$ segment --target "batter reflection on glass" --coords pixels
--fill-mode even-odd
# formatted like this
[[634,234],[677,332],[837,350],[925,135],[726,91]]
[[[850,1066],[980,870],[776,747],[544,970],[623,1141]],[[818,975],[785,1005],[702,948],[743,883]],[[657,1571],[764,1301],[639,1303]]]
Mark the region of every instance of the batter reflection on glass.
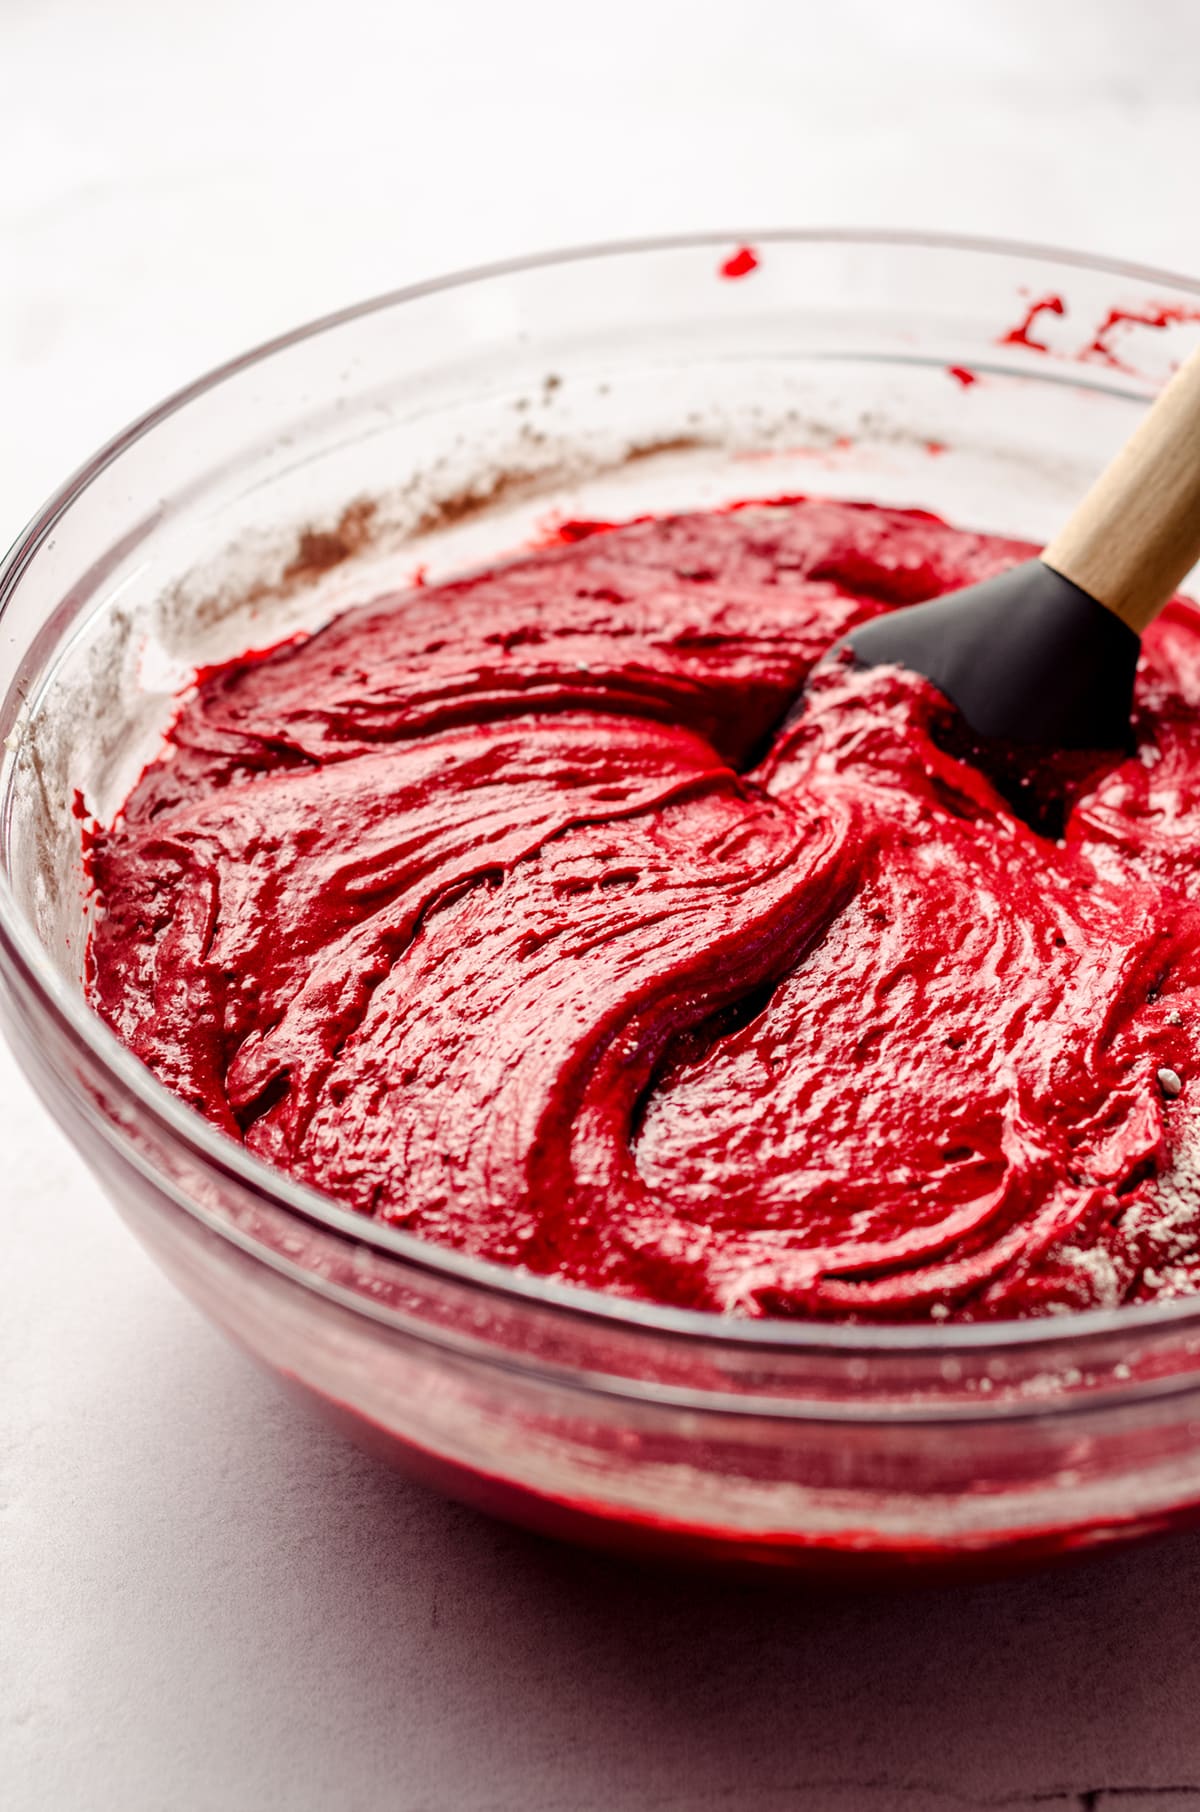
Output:
[[952,714],[929,683],[891,667],[813,666],[855,623],[1006,570],[1033,548],[951,528],[924,513],[801,499],[616,525],[569,525],[560,543],[463,579],[366,602],[305,639],[206,674],[93,858],[102,911],[92,942],[91,995],[112,1027],[172,1090],[262,1157],[364,1214],[481,1257],[629,1297],[752,1316],[983,1320],[1109,1306],[1191,1291],[1200,1279],[1200,1204],[1186,1136],[1200,1052],[1200,909],[1190,897],[1200,830],[1200,618],[1176,606],[1147,633],[1130,756],[1041,762],[1036,790],[1067,810],[1051,836],[1028,825],[958,744]]

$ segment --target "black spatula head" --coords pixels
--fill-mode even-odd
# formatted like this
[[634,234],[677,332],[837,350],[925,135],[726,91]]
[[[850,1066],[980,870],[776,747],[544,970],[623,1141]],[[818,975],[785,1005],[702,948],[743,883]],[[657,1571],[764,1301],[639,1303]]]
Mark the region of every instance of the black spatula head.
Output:
[[970,588],[877,618],[852,631],[845,640],[862,666],[894,664],[926,676],[953,704],[980,738],[1070,750],[1128,749],[1131,743],[1130,712],[1140,638],[1107,608],[1037,558]]

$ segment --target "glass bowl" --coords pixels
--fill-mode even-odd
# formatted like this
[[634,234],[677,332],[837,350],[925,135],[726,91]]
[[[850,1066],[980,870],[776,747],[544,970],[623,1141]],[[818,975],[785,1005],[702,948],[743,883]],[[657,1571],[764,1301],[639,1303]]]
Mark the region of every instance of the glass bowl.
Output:
[[845,1577],[1009,1564],[1164,1529],[1200,1508],[1200,1301],[965,1329],[756,1323],[616,1301],[469,1259],[367,1222],[262,1164],[176,1101],[121,1047],[84,1001],[87,815],[108,820],[158,741],[196,667],[278,639],[424,568],[435,577],[518,548],[555,516],[610,517],[806,491],[926,506],[965,526],[1037,538],[1049,533],[1199,331],[1200,286],[1162,274],[1010,245],[848,232],[759,234],[726,276],[733,235],[573,252],[426,284],[303,328],[199,381],[121,435],[47,503],[0,570],[0,1011],[25,1069],[136,1233],[181,1288],[245,1348],[369,1445],[447,1492],[540,1529],[642,1552],[798,1568]]

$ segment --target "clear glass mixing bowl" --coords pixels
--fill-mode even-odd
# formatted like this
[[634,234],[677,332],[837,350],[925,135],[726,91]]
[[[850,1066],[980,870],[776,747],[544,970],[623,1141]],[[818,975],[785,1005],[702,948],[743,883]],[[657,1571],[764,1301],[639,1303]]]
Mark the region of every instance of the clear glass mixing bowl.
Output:
[[927,506],[966,526],[1036,537],[1048,534],[1198,332],[1200,287],[1165,275],[1013,246],[827,231],[757,235],[758,267],[734,281],[719,274],[736,240],[709,238],[572,253],[423,285],[302,329],[200,381],[120,436],[47,504],[0,569],[0,1010],[26,1070],[138,1235],[179,1285],[250,1352],[397,1462],[455,1494],[532,1525],[614,1545],[853,1574],[1010,1562],[1164,1528],[1200,1507],[1200,1302],[973,1328],[857,1328],[745,1322],[614,1301],[480,1263],[368,1223],[256,1161],[168,1095],[90,1012],[81,989],[88,897],[78,810],[108,819],[156,744],[194,667],[274,640],[423,567],[436,576],[518,547],[551,515],[613,516],[806,490]]

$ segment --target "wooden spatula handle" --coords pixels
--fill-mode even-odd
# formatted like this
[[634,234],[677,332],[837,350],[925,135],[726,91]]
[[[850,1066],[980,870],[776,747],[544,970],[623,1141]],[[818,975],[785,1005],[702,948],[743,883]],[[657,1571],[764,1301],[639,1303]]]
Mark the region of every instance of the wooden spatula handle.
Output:
[[1138,634],[1156,616],[1200,555],[1200,351],[1198,347],[1165,387],[1130,439],[1107,467],[1042,556],[1044,562],[1098,600]]

